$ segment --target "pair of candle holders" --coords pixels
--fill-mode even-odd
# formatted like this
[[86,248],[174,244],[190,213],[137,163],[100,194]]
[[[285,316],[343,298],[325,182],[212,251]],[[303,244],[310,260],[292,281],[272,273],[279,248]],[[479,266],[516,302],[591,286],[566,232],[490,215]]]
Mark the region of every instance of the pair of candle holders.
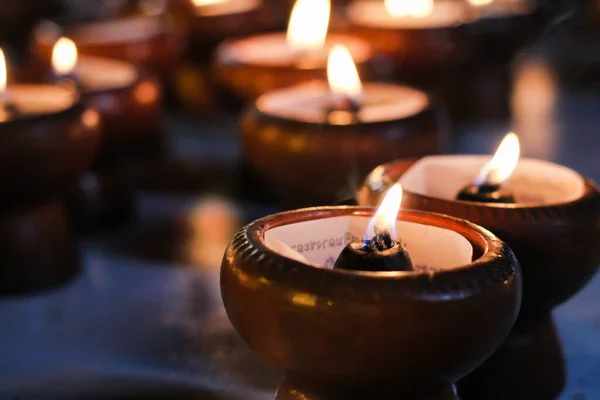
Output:
[[[556,398],[565,385],[564,360],[551,315],[552,308],[573,296],[592,278],[600,263],[600,191],[594,182],[578,177],[578,195],[563,201],[529,200],[522,204],[494,204],[459,201],[430,193],[431,188],[415,188],[414,183],[405,185],[400,221],[441,228],[458,234],[467,240],[473,249],[471,262],[454,268],[411,272],[362,272],[330,269],[299,258],[290,249],[308,255],[336,245],[322,230],[340,218],[373,217],[373,206],[380,203],[383,193],[413,167],[415,160],[404,160],[380,166],[369,175],[357,196],[358,207],[337,206],[317,207],[276,214],[256,221],[243,228],[233,239],[224,256],[221,274],[221,290],[226,309],[235,329],[258,355],[281,370],[285,377],[276,395],[276,399],[457,399]],[[433,241],[432,236],[421,236],[421,245],[434,257],[444,257],[443,243]],[[288,229],[288,248],[270,239],[280,229]]]

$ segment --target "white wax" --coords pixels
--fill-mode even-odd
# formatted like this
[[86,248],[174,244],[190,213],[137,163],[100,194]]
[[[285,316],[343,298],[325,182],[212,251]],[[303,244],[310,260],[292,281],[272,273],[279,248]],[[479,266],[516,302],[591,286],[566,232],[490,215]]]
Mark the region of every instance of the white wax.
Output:
[[[565,203],[581,197],[585,190],[585,184],[583,178],[576,172],[566,167],[546,161],[525,158],[520,160],[512,176],[507,184],[507,188],[513,193],[516,202],[524,205],[541,204],[545,205]],[[431,156],[423,158],[416,163],[400,178],[400,182],[405,190],[413,193],[450,200],[454,200],[459,191],[473,182],[483,165],[490,160],[492,156],[450,155],[452,156]]]
[[97,91],[122,88],[132,85],[138,78],[138,72],[132,64],[122,61],[104,58],[89,56],[80,56],[76,67],[75,74],[84,91]]
[[103,45],[117,43],[137,42],[146,40],[162,32],[163,28],[161,17],[136,17],[126,19],[114,20],[80,25],[75,27],[69,34],[76,44],[81,45]]
[[[314,123],[323,123],[326,117],[326,111],[331,105],[331,95],[329,87],[325,82],[314,81],[291,87],[273,91],[259,97],[256,104],[258,109],[267,114],[283,118]],[[423,92],[407,86],[379,83],[363,83],[363,103],[358,115],[359,120],[365,123],[380,122],[401,119],[417,114],[427,108],[430,103],[429,97]]]
[[[236,63],[278,67],[293,65],[301,58],[299,53],[288,45],[285,33],[271,33],[223,43],[217,50],[217,58],[226,63]],[[330,49],[336,44],[342,44],[350,51],[355,63],[363,63],[370,57],[371,53],[369,45],[361,39],[347,35],[333,33],[328,35],[324,46],[306,55],[312,64],[325,68]]]
[[20,84],[16,85],[8,85],[5,95],[5,100],[10,104],[14,105],[20,114],[35,115],[53,114],[67,109],[73,105],[77,99],[77,95],[75,91],[64,87],[49,85]]
[[[350,241],[362,239],[367,229],[370,218],[359,216],[341,216],[289,224],[266,230],[264,234],[265,244],[282,255],[316,267],[332,268],[341,251]],[[414,265],[416,272],[428,272],[453,268],[466,265],[471,263],[473,249],[469,241],[459,234],[451,230],[428,225],[402,221],[396,221],[396,229],[398,237],[404,243]]]
[[399,29],[428,29],[449,27],[459,25],[472,20],[472,14],[467,6],[461,1],[444,0],[435,2],[433,10],[431,14],[423,17],[403,16],[392,16],[386,9],[383,0],[358,0],[350,4],[346,9],[347,18],[354,24],[372,28]]
[[480,18],[491,18],[489,19],[501,18],[520,15],[527,15],[533,13],[535,10],[535,5],[533,1],[529,0],[495,0],[491,3],[483,6],[474,7]]
[[197,5],[194,6],[194,10],[196,15],[201,17],[218,16],[236,14],[244,13],[258,8],[262,4],[261,0],[225,0],[220,2],[212,3],[208,2],[207,4]]

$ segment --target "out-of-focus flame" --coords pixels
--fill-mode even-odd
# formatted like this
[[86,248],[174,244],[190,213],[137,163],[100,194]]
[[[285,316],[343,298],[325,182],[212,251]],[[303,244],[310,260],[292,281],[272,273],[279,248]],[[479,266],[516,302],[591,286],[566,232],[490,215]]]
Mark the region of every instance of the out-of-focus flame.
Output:
[[225,3],[230,0],[191,0],[192,4],[197,7],[212,5],[217,4]]
[[3,50],[0,47],[0,100],[3,98],[6,90],[7,78],[7,71],[6,62]]
[[374,216],[369,223],[365,237],[365,239],[370,239],[374,236],[376,231],[386,230],[391,234],[392,239],[396,240],[396,223],[398,212],[399,212],[403,193],[401,185],[396,182],[388,191]]
[[52,64],[54,72],[57,76],[69,75],[74,69],[77,63],[77,49],[75,43],[70,39],[62,36],[54,45],[52,56]]
[[492,0],[469,0],[469,3],[472,5],[477,7],[482,6],[488,5],[492,3],[494,1]]
[[424,17],[432,14],[434,7],[434,0],[385,0],[384,3],[386,9],[390,15],[397,17],[401,16]]
[[354,101],[360,102],[362,98],[362,86],[356,66],[350,53],[347,48],[341,45],[334,45],[328,57],[327,74],[329,86],[333,96],[348,97]]
[[485,184],[490,185],[501,185],[509,179],[515,169],[519,159],[520,153],[520,146],[518,137],[515,133],[511,132],[504,137],[494,156],[482,169],[474,182],[477,187]]
[[330,0],[297,0],[293,8],[288,25],[287,36],[287,43],[293,48],[300,51],[308,51],[322,48],[325,42],[330,18]]

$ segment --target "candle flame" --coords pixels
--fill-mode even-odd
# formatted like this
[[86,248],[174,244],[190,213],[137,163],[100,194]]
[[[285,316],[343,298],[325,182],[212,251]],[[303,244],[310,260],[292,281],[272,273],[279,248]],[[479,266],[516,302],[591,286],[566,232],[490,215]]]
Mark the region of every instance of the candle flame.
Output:
[[297,0],[292,10],[288,26],[287,35],[287,42],[294,49],[302,51],[308,51],[322,48],[325,42],[330,18],[330,0]]
[[387,230],[390,234],[393,240],[396,240],[396,221],[400,208],[403,192],[401,185],[396,182],[388,191],[375,214],[369,223],[365,237],[366,240],[372,238],[375,234],[376,228],[379,230]]
[[197,7],[212,5],[217,4],[225,3],[229,0],[191,0],[193,5]]
[[492,0],[469,0],[469,3],[474,6],[483,6],[491,4],[494,1]]
[[359,103],[362,98],[362,86],[356,66],[350,53],[345,46],[336,44],[332,49],[328,57],[327,72],[328,81],[331,92],[334,96],[347,97]]
[[6,90],[7,80],[7,70],[5,58],[3,50],[0,47],[0,98],[1,100],[4,96]]
[[474,182],[477,187],[485,184],[494,185],[501,185],[509,179],[515,169],[519,159],[520,153],[520,145],[518,137],[515,133],[511,132],[504,137],[494,156],[482,169]]
[[389,14],[395,17],[403,16],[420,17],[425,17],[433,13],[434,5],[434,0],[385,0],[384,3],[385,7]]
[[54,45],[52,56],[52,64],[54,71],[57,76],[64,76],[72,73],[77,63],[77,57],[78,59],[76,44],[70,39],[62,36]]

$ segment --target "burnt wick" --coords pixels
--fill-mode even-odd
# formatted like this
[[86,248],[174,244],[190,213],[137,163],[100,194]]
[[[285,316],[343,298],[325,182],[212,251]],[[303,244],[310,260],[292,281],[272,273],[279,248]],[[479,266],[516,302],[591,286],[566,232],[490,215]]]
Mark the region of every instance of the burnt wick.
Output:
[[403,243],[400,241],[393,240],[389,231],[385,229],[380,229],[376,224],[374,237],[371,239],[360,240],[351,242],[343,249],[335,263],[334,269],[341,269],[361,271],[414,271],[413,266],[409,255]]
[[470,185],[464,188],[458,193],[456,199],[458,200],[485,203],[516,203],[512,192],[504,188],[500,185],[483,184],[481,185]]

